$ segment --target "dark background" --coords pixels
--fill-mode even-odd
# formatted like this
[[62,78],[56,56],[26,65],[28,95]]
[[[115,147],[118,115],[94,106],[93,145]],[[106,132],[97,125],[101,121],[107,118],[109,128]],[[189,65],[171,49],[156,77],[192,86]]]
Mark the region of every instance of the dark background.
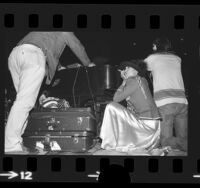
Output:
[[[175,51],[184,59],[184,53],[188,51],[189,46],[187,46],[187,38],[183,35],[185,34],[179,35],[172,33],[154,32],[156,31],[139,33],[135,32],[118,32],[107,31],[103,32],[74,32],[77,37],[81,42],[84,46],[88,54],[92,61],[93,61],[99,57],[106,59],[108,63],[114,65],[119,63],[120,61],[135,58],[145,58],[148,54],[152,52],[152,40],[160,36],[164,36],[168,37],[171,41]],[[16,32],[8,31],[6,34],[6,55],[8,56],[12,49],[28,32]],[[66,47],[61,57],[60,61],[65,65],[71,64],[78,61],[78,60],[68,47]]]

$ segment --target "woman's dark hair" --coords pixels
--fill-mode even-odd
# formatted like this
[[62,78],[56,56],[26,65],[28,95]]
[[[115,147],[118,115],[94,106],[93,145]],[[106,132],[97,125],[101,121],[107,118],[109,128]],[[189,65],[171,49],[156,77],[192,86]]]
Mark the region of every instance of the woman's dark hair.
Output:
[[172,45],[168,38],[164,37],[160,37],[162,38],[156,38],[153,42],[153,44],[155,44],[157,48],[156,52],[167,52],[172,51]]
[[147,66],[145,62],[141,59],[133,59],[128,61],[124,61],[118,66],[118,70],[123,70],[127,67],[131,67],[137,70],[138,71],[138,75],[144,77],[145,77],[145,75],[147,71]]
[[136,67],[138,67],[137,71],[138,69],[138,75],[142,77],[145,77],[147,70],[147,66],[145,62],[141,59],[137,59],[135,60],[131,60],[131,62],[135,64]]

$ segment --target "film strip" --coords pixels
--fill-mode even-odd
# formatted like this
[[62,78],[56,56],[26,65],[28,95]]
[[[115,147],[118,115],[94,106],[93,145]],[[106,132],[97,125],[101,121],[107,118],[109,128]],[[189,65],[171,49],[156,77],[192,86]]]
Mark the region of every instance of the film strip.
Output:
[[[183,42],[183,55],[187,56],[188,65],[186,69],[188,80],[189,120],[188,125],[189,129],[188,134],[188,152],[186,156],[147,156],[121,155],[85,155],[81,153],[72,155],[8,155],[4,154],[4,118],[5,108],[1,108],[1,133],[0,177],[0,181],[13,182],[13,181],[34,182],[94,182],[94,183],[107,181],[114,182],[143,183],[200,183],[200,150],[198,146],[199,141],[199,128],[198,113],[200,90],[200,83],[198,78],[200,41],[199,33],[200,29],[200,5],[160,5],[106,4],[87,5],[75,4],[1,4],[0,9],[1,45],[1,77],[6,77],[7,58],[11,50],[22,37],[27,33],[31,31],[73,31],[79,33],[91,33],[98,38],[99,33],[104,35],[108,34],[117,33],[122,37],[126,35],[136,35],[145,46],[149,36],[151,39],[158,35],[166,35]],[[2,98],[0,103],[4,105],[4,98]],[[4,97],[4,86],[1,92]],[[118,45],[124,45],[119,42]],[[6,82],[2,85],[6,86]],[[121,48],[123,52],[123,46]]]

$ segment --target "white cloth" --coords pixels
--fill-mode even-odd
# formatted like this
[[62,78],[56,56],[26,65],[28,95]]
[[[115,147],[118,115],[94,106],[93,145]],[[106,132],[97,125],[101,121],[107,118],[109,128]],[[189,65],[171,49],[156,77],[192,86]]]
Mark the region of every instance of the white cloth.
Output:
[[164,53],[158,53],[150,55],[144,60],[147,64],[148,70],[152,72],[153,80],[154,92],[154,96],[156,95],[155,101],[157,106],[159,107],[170,103],[181,103],[188,104],[187,100],[184,95],[185,87],[184,89],[184,84],[181,72],[181,58],[176,55],[172,54]]
[[137,118],[133,113],[118,103],[112,102],[106,106],[100,134],[102,141],[101,148],[109,150],[115,150],[124,152],[128,152],[140,149],[144,149],[149,151],[156,147],[158,144],[160,136],[160,120],[141,120]]
[[27,123],[27,119],[29,112],[34,106],[43,80],[45,75],[45,66],[46,60],[44,55],[41,49],[33,45],[27,44],[23,44],[23,45],[15,47],[12,51],[9,57],[8,62],[8,66],[11,73],[12,79],[17,93],[16,98],[10,111],[5,129],[5,152],[13,151],[22,149],[21,147],[22,139],[21,135],[22,135],[26,127]]

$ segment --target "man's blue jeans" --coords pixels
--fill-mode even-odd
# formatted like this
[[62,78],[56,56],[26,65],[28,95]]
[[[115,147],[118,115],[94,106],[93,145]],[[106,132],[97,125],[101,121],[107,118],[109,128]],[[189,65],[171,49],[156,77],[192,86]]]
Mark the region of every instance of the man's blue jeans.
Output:
[[188,115],[188,105],[179,103],[171,103],[173,104],[169,104],[159,107],[159,111],[161,114],[163,120],[161,122],[161,145],[164,146],[170,146],[173,148],[180,149],[186,151],[187,151],[187,139]]

